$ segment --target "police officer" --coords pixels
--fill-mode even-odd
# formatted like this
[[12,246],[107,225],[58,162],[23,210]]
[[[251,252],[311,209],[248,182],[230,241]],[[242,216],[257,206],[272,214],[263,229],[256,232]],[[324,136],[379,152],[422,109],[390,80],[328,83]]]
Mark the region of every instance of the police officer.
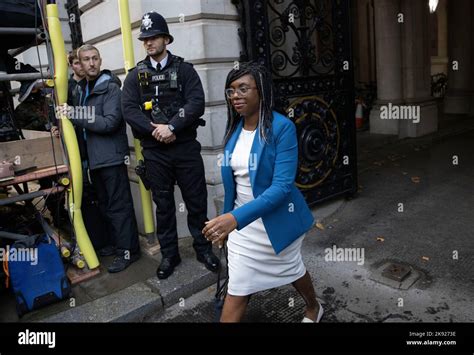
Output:
[[201,146],[196,139],[196,130],[204,121],[200,118],[203,114],[205,105],[204,94],[200,79],[192,64],[184,62],[182,58],[172,54],[166,48],[173,40],[164,17],[155,12],[149,12],[143,15],[138,39],[143,42],[147,57],[128,73],[123,87],[122,100],[123,116],[132,128],[134,136],[140,140],[143,148],[144,168],[138,170],[144,184],[150,188],[156,205],[157,235],[161,248],[162,260],[157,270],[157,277],[164,280],[173,273],[175,267],[181,262],[178,247],[174,193],[174,183],[178,184],[188,211],[188,227],[194,239],[193,246],[197,255],[197,260],[203,263],[210,270],[214,272],[219,268],[219,259],[212,253],[212,244],[204,238],[201,232],[207,220],[207,192],[203,161],[200,154]]

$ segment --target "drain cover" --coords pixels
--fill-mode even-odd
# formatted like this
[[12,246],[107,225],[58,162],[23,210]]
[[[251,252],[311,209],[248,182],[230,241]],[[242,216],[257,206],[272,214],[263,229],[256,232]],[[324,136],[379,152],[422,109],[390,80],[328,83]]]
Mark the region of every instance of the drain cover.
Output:
[[397,289],[408,290],[420,277],[422,273],[408,264],[396,261],[386,261],[370,273],[369,279]]
[[404,280],[411,272],[411,268],[405,265],[397,263],[390,263],[382,272],[382,276],[400,282]]

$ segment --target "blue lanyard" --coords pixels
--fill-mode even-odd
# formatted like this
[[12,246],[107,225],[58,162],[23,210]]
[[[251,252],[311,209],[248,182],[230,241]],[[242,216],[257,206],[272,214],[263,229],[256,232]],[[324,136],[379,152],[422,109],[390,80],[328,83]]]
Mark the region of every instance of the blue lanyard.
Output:
[[83,105],[84,107],[87,97],[88,99],[89,93],[89,85],[90,84],[86,83],[86,89],[84,97],[81,103],[81,105]]
[[[86,89],[84,97],[81,103],[82,106],[85,106],[86,99],[88,98],[89,94],[89,85],[90,84],[86,83]],[[88,157],[84,157],[85,159],[82,163],[84,171],[87,172],[87,170],[89,167]],[[83,128],[82,130],[85,146],[86,144],[86,152],[87,150],[87,138],[86,129]]]

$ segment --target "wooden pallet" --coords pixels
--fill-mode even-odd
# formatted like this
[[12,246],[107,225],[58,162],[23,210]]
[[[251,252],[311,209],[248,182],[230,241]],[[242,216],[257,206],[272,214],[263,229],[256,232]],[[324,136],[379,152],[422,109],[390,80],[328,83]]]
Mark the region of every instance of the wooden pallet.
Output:
[[[51,138],[47,132],[48,136],[44,137],[5,142],[0,142],[0,161],[7,161],[15,163],[14,169],[17,170],[35,166],[39,169],[55,165],[62,165],[65,163],[62,146],[59,139],[55,137]],[[37,132],[41,134],[45,132]]]
[[159,242],[155,241],[157,242],[150,244],[147,239],[146,237],[142,237],[140,236],[139,238],[141,251],[146,253],[148,255],[153,256],[159,253],[161,248]]
[[67,273],[68,278],[70,281],[72,285],[80,283],[88,280],[91,279],[101,273],[99,267],[96,268],[91,270],[92,269],[87,268],[87,266],[82,269],[80,269],[74,266],[72,266],[68,268]]
[[46,177],[54,176],[58,174],[66,174],[68,171],[68,167],[65,165],[60,165],[56,167],[55,166],[39,169],[29,173],[23,175],[17,176],[13,179],[8,180],[0,182],[0,187],[3,187],[13,185],[18,185],[24,183],[34,181]]

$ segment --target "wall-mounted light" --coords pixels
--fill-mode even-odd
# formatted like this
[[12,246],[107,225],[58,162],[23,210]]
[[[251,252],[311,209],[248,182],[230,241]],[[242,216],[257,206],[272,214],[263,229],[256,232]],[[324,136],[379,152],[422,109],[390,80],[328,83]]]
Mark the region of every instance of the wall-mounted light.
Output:
[[434,13],[436,11],[438,4],[439,0],[429,0],[429,5],[430,13]]

